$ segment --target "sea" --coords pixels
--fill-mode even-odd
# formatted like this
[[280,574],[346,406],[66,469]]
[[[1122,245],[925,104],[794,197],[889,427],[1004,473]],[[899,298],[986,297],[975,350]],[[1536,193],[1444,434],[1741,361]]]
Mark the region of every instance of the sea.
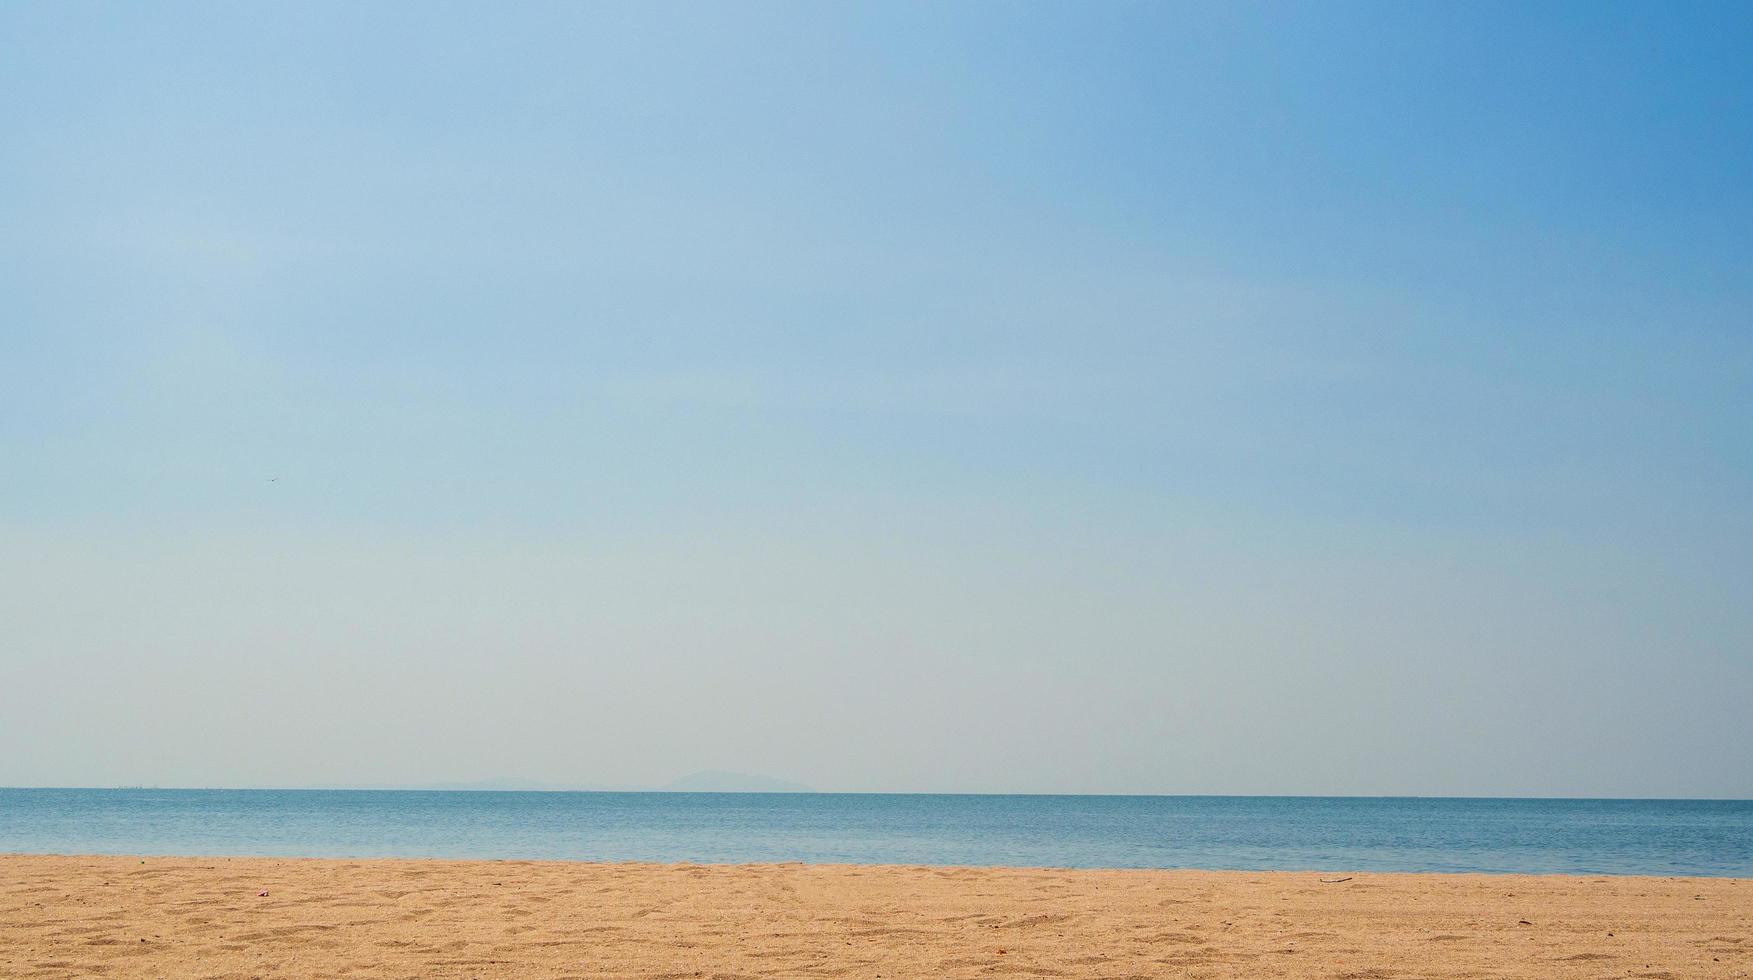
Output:
[[0,789],[0,853],[464,858],[724,863],[769,862],[1115,868],[1524,873],[1753,877],[1753,801],[1553,799],[843,794],[117,789]]

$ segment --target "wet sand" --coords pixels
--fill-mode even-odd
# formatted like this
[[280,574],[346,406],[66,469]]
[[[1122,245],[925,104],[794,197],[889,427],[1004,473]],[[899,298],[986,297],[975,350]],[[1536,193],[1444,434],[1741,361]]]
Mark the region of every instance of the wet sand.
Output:
[[540,862],[73,857],[0,856],[0,977],[825,977],[1078,977],[1429,978],[1753,978],[1753,879],[1442,875],[1343,874],[982,869],[800,865],[714,866]]

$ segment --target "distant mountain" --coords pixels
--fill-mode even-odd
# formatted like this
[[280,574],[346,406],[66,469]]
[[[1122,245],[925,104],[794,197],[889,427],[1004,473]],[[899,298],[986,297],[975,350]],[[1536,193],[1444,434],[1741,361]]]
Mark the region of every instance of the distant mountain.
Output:
[[309,787],[316,789],[345,790],[430,791],[540,792],[638,792],[641,787],[621,786],[607,786],[565,782],[553,782],[513,777],[504,777],[467,781],[389,784],[337,784]]
[[597,792],[649,792],[800,793],[817,792],[812,787],[773,777],[716,770],[701,770],[659,786],[609,785],[546,781],[514,777],[504,777],[475,780],[406,784],[369,784],[325,785],[310,788],[344,790],[492,791]]
[[768,776],[738,773],[715,770],[704,770],[684,776],[658,788],[658,792],[701,792],[804,793],[816,791],[809,786]]

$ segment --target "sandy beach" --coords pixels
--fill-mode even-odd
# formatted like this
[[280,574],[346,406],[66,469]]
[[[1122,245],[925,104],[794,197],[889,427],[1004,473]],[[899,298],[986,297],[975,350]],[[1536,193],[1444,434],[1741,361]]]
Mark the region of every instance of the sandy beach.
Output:
[[1044,870],[797,865],[723,866],[460,861],[0,856],[0,977],[28,977],[971,977],[1000,974],[1049,977],[1674,978],[1753,976],[1753,879]]

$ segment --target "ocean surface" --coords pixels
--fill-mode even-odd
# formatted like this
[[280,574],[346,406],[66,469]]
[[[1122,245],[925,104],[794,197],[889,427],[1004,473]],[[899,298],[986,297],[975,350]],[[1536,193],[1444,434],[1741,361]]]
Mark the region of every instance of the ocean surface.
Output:
[[1686,801],[1388,798],[1057,796],[208,790],[0,789],[0,852],[174,855],[378,856],[684,862],[808,862],[1095,867],[1685,875],[1753,877],[1753,801]]

